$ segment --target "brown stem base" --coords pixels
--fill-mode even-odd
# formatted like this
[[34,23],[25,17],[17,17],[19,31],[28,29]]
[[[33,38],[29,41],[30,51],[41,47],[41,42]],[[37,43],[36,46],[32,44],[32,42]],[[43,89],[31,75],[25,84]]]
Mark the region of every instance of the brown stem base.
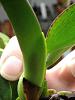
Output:
[[26,100],[39,100],[39,98],[40,88],[35,85],[32,84],[32,83],[25,79],[23,79],[24,92],[26,96]]

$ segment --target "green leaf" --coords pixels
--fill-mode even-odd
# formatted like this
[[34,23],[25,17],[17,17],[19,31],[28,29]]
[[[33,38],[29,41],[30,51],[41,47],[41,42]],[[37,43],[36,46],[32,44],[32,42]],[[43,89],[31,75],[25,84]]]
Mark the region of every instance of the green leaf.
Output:
[[[3,33],[0,32],[0,39],[2,39],[3,43],[4,43],[2,48],[4,48],[7,43],[8,43],[9,39],[9,37]],[[0,44],[1,46],[1,42]],[[0,48],[1,48],[1,47],[0,46]]]
[[24,75],[23,72],[19,79],[18,86],[18,95],[21,100],[26,100],[25,93],[24,94],[23,82]]
[[41,97],[47,96],[47,92],[48,88],[47,82],[48,81],[44,80],[41,88],[40,87],[40,91]]
[[21,100],[18,96],[16,100]]
[[75,43],[75,4],[74,4],[68,8],[61,14],[56,18],[48,32],[48,35],[46,39],[47,47],[47,59],[46,63],[47,67],[54,63],[62,54],[63,53],[69,48],[73,46]]
[[0,48],[0,57],[2,55],[3,49]]
[[0,76],[0,100],[12,100],[12,92],[11,87],[9,81],[8,81],[4,79]]
[[[38,86],[42,86],[42,84],[45,74],[46,68],[45,64],[46,58],[46,47],[45,38],[41,30],[40,26],[36,17],[32,9],[32,8],[29,3],[28,0],[0,0],[10,20],[13,26],[15,33],[17,37],[23,54],[24,62],[24,74],[25,78],[31,82],[32,83]],[[36,75],[33,74],[37,73],[36,74]]]
[[15,82],[10,82],[11,87],[12,91],[12,100],[16,100],[17,96],[18,98],[17,87],[18,81],[13,81]]
[[0,38],[0,48],[4,48],[5,46],[5,45],[1,37]]
[[6,44],[8,43],[9,39],[6,35],[0,32],[0,57]]

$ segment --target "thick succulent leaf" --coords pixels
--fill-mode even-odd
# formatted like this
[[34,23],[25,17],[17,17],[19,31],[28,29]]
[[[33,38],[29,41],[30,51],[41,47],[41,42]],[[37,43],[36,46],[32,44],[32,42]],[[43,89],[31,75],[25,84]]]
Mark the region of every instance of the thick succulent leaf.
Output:
[[[31,82],[39,86],[42,86],[42,84],[44,77],[46,66],[45,68],[46,53],[46,49],[45,38],[43,34],[42,33],[40,26],[36,17],[32,9],[32,8],[29,3],[28,0],[0,0],[6,12],[9,17],[10,21],[11,21],[17,37],[23,54],[24,60],[24,65],[25,71],[24,69],[25,78],[29,80]],[[36,74],[36,75],[33,74],[37,73]]]
[[61,55],[63,53],[69,48],[73,46],[75,43],[75,4],[74,4],[68,8],[61,14],[56,18],[48,32],[48,35],[46,39],[47,47],[47,58],[46,65],[49,66],[55,62]]
[[[4,49],[5,46],[9,40],[8,36],[7,36],[4,34],[0,32],[0,48],[3,49]],[[1,55],[1,50],[0,53]]]
[[3,79],[0,75],[0,100],[12,100],[12,92],[10,84],[7,80]]

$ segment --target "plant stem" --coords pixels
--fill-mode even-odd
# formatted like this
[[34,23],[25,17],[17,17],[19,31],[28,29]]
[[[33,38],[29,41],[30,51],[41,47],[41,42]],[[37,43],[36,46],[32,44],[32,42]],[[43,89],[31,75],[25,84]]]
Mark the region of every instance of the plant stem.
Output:
[[24,92],[26,96],[26,100],[39,100],[40,88],[35,85],[32,84],[32,83],[25,79],[23,79]]

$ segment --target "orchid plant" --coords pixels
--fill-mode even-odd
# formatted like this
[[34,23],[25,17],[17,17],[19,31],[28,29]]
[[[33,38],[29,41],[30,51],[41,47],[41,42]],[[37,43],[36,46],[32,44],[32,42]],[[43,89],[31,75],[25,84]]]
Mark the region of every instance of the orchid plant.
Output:
[[[4,79],[0,76],[0,99],[3,100],[39,100],[40,97],[47,96],[51,93],[47,87],[47,83],[45,77],[46,73],[46,69],[52,65],[65,51],[75,45],[75,4],[74,4],[61,13],[54,21],[50,27],[47,34],[46,39],[41,29],[40,25],[34,12],[28,0],[0,0],[0,1],[4,8],[8,16],[13,27],[14,31],[19,43],[23,56],[23,72],[18,81],[14,82],[11,82]],[[0,34],[0,44],[1,46],[3,40]],[[35,74],[36,72],[36,76]]]

